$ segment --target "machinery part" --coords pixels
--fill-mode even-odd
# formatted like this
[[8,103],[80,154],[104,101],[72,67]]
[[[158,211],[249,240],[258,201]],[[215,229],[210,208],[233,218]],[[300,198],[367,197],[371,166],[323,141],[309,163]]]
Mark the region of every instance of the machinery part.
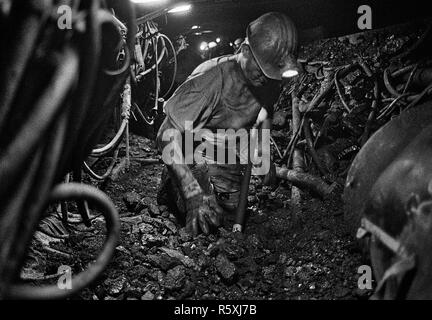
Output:
[[[361,226],[357,233],[357,238],[361,239],[367,236],[371,236],[373,243],[381,243],[396,256],[396,262],[391,265],[382,275],[371,299],[375,300],[380,299],[400,299],[406,296],[407,287],[411,284],[407,282],[412,280],[411,277],[407,277],[406,274],[412,274],[416,266],[416,255],[409,252],[405,246],[399,240],[394,238],[378,226],[366,218],[363,218]],[[395,280],[398,281],[396,290],[393,285],[388,283]],[[372,255],[372,260],[377,257],[376,255]]]
[[[432,262],[430,256],[432,224],[431,220],[432,176],[430,138],[432,132],[430,102],[408,111],[391,121],[374,135],[366,144],[355,159],[349,172],[344,194],[347,222],[356,224],[362,219],[364,227],[373,233],[378,241],[369,241],[369,248],[375,275],[380,284],[377,290],[376,298],[401,298],[426,299],[432,297],[432,282],[428,275]],[[372,223],[364,226],[365,219]],[[386,285],[391,281],[392,285]]]
[[360,223],[360,219],[365,211],[365,201],[372,187],[382,172],[412,140],[418,133],[432,122],[432,111],[430,104],[426,103],[416,108],[403,113],[402,115],[392,120],[375,133],[362,148],[354,160],[348,173],[345,186],[344,196],[346,220],[354,233]]
[[[140,19],[140,34],[137,38],[136,62],[133,68],[135,76],[131,76],[131,82],[133,86],[133,91],[132,104],[137,113],[137,118],[138,130],[143,130],[146,136],[148,130],[154,132],[149,135],[151,139],[159,124],[158,119],[163,116],[162,103],[172,94],[176,79],[177,73],[177,53],[171,40],[165,35],[159,32],[158,28],[155,23],[149,20]],[[170,73],[169,77],[162,77],[166,72]],[[138,62],[139,55],[143,57],[142,62]],[[149,92],[144,99],[143,92]],[[151,75],[153,79],[147,78]]]

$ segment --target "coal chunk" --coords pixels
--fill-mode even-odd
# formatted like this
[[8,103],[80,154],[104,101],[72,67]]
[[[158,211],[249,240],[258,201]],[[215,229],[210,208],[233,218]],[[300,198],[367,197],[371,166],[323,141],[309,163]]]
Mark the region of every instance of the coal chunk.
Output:
[[148,255],[147,258],[148,262],[155,267],[156,267],[164,271],[167,271],[174,267],[175,267],[181,264],[181,261],[175,258],[170,257],[166,254],[162,254],[160,255]]
[[147,206],[141,201],[141,197],[137,192],[133,191],[129,192],[124,195],[123,200],[125,204],[128,211],[133,212],[139,212]]
[[172,291],[181,289],[184,285],[185,284],[186,276],[185,268],[182,266],[177,266],[170,270],[169,270],[165,279],[164,287],[167,289]]
[[221,254],[217,256],[215,265],[219,274],[221,275],[223,281],[227,283],[231,283],[235,280],[236,274],[236,268],[234,264],[228,260],[228,259],[225,255]]

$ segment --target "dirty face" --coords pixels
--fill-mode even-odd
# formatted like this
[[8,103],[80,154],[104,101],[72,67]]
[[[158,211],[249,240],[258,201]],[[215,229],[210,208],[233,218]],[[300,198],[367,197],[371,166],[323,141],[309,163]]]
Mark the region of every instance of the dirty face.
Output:
[[260,87],[265,85],[269,80],[264,74],[258,64],[249,46],[247,45],[243,45],[242,50],[242,58],[240,62],[241,67],[245,76],[252,86],[256,87]]

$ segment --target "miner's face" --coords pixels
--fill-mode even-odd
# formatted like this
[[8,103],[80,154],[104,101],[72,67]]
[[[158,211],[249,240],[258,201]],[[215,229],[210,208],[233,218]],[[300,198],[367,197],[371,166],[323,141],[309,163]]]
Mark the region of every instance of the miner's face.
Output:
[[241,64],[242,69],[247,79],[252,86],[259,87],[265,85],[269,80],[264,74],[258,64],[249,46],[245,44],[242,47],[242,52],[243,58]]

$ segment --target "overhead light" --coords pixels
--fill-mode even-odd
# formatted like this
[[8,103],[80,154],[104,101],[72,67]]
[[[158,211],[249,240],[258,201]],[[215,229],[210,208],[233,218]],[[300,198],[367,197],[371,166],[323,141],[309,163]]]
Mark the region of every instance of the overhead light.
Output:
[[200,26],[196,25],[195,25],[190,28],[193,30],[195,30],[200,28]]
[[231,41],[230,44],[231,48],[233,45],[233,43]]
[[200,46],[200,50],[203,51],[207,50],[209,46],[207,42],[202,42]]
[[220,43],[221,42],[221,38],[218,37],[216,40],[217,43]]
[[193,34],[197,36],[199,36],[203,34],[201,32],[197,32]]
[[168,13],[180,13],[190,11],[192,7],[192,5],[188,4],[184,4],[175,7],[169,10]]
[[288,70],[284,72],[283,71],[282,78],[291,78],[296,76],[300,73],[296,70],[292,69],[293,70]]
[[217,46],[217,43],[213,41],[209,43],[208,46],[210,49],[211,49]]
[[162,3],[168,1],[166,0],[129,0],[132,2],[136,4],[142,4],[157,3],[157,2]]

